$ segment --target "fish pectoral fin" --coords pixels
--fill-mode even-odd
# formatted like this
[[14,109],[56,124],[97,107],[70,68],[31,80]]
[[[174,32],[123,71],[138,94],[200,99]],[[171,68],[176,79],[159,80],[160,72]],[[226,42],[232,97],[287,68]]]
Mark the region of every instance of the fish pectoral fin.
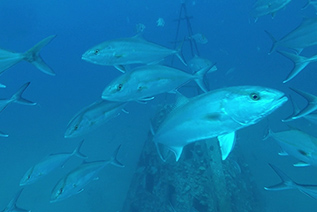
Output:
[[81,190],[77,191],[77,194],[81,193],[81,192],[85,190],[83,189],[79,189]]
[[298,162],[293,164],[294,167],[306,167],[310,166],[310,164],[302,161],[300,161]]
[[126,72],[126,67],[122,65],[115,65],[114,67],[121,72],[124,73]]
[[168,148],[175,154],[176,160],[177,161],[178,161],[181,155],[183,150],[183,146],[169,146]]
[[94,181],[99,180],[99,177],[96,177],[93,179]]
[[284,151],[282,151],[277,154],[280,156],[288,156],[288,153]]
[[225,160],[228,156],[232,150],[235,144],[235,132],[232,132],[227,134],[219,136],[218,135],[218,139],[222,156],[222,160]]

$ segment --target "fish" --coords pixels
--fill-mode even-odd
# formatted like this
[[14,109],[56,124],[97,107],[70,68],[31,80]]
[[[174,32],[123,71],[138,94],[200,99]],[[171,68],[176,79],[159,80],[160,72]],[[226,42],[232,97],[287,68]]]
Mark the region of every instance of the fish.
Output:
[[184,146],[190,143],[206,139],[217,137],[219,142],[222,156],[222,160],[225,160],[233,149],[235,142],[235,134],[237,130],[241,129],[254,124],[258,122],[284,104],[288,99],[283,92],[273,89],[257,86],[238,86],[234,87],[230,87],[214,90],[197,96],[190,99],[180,95],[174,109],[168,115],[153,135],[153,141],[158,144],[163,144],[174,153],[177,161],[178,161],[182,153]]
[[120,115],[120,110],[126,112],[122,109],[126,104],[126,102],[112,102],[104,100],[99,100],[84,108],[71,119],[67,126],[66,131],[64,135],[65,138],[71,138],[81,136],[86,134],[90,132],[111,119],[119,115]]
[[149,42],[137,35],[133,37],[127,38],[122,38],[106,41],[95,46],[86,51],[82,56],[82,59],[88,62],[95,64],[107,66],[113,66],[120,71],[124,73],[126,68],[125,67],[126,65],[135,64],[153,64],[157,63],[161,61],[166,57],[172,55],[176,55],[181,61],[185,66],[186,63],[181,56],[179,50],[172,50],[154,43]]
[[31,212],[31,210],[28,210],[20,208],[16,206],[17,201],[19,198],[23,190],[24,189],[20,189],[12,199],[2,212]]
[[206,44],[208,43],[208,39],[204,35],[200,33],[197,33],[193,35],[188,38],[191,39],[195,40],[195,42],[202,44]]
[[288,48],[294,50],[299,54],[304,48],[311,46],[317,45],[317,18],[308,18],[303,20],[301,24],[296,28],[283,37],[279,40],[276,40],[268,31],[264,31],[269,35],[273,42],[271,49],[269,53],[270,54],[278,47],[283,47]]
[[311,57],[308,58],[303,56],[298,55],[283,51],[276,51],[279,53],[288,58],[294,63],[294,67],[290,73],[287,77],[283,82],[284,84],[292,79],[304,69],[309,63],[313,62],[317,62],[317,55],[315,55]]
[[279,146],[283,149],[283,153],[278,154],[283,156],[286,155],[290,155],[294,157],[300,161],[294,164],[295,167],[311,166],[317,166],[317,138],[313,136],[298,129],[292,128],[288,130],[278,132],[274,132],[270,129],[269,132],[268,137],[271,137],[278,142]]
[[46,157],[43,159],[38,163],[30,168],[29,168],[20,181],[20,186],[23,186],[32,184],[36,182],[56,169],[60,167],[63,167],[68,160],[73,156],[76,156],[83,159],[84,159],[88,158],[80,152],[80,149],[84,141],[83,139],[78,146],[73,152],[69,153],[65,153],[51,154]]
[[163,18],[158,18],[158,20],[156,22],[158,27],[164,27],[165,26],[165,22]]
[[292,1],[290,0],[257,0],[252,9],[251,14],[256,19],[262,16],[268,15],[270,14],[273,18],[277,12],[282,9]]
[[190,71],[194,74],[200,70],[201,70],[206,67],[211,67],[211,68],[208,72],[208,73],[216,71],[217,69],[216,65],[208,59],[202,58],[197,55],[196,55],[189,61],[188,62],[188,67]]
[[200,70],[196,74],[192,75],[178,69],[166,66],[160,65],[148,65],[144,66],[138,67],[120,76],[112,81],[108,85],[104,90],[102,94],[102,99],[110,101],[144,101],[151,98],[155,95],[167,92],[172,92],[183,85],[191,80],[195,80],[195,81],[204,92],[208,92],[203,80],[204,75],[210,70],[213,65]]
[[296,109],[293,114],[289,117],[281,121],[286,122],[298,119],[306,116],[312,113],[317,110],[317,96],[311,94],[298,89],[292,88],[290,87],[291,91],[292,90],[304,98],[305,98],[308,103],[307,104],[304,108],[300,110]]
[[0,74],[1,74],[6,70],[23,60],[24,60],[32,64],[41,71],[46,74],[54,76],[55,72],[45,63],[40,54],[40,50],[49,43],[56,37],[56,35],[52,35],[42,40],[30,49],[24,53],[18,53],[2,49],[0,49]]
[[17,103],[27,105],[36,105],[36,103],[34,102],[32,102],[23,98],[22,95],[23,93],[29,85],[31,83],[29,82],[26,83],[20,87],[18,91],[9,99],[0,99],[0,112],[2,112],[6,107],[12,103]]
[[278,168],[272,164],[269,164],[269,165],[275,172],[280,178],[282,181],[282,182],[276,185],[270,186],[268,187],[264,187],[265,190],[274,191],[286,190],[293,189],[297,189],[301,192],[310,197],[316,200],[317,200],[317,185],[299,184],[294,181]]
[[121,145],[119,145],[110,160],[104,161],[85,162],[81,165],[70,172],[64,177],[57,182],[51,193],[50,203],[52,203],[64,200],[83,191],[86,185],[93,180],[97,178],[97,174],[106,166],[109,164],[119,167],[125,167],[122,163],[117,160],[117,155]]

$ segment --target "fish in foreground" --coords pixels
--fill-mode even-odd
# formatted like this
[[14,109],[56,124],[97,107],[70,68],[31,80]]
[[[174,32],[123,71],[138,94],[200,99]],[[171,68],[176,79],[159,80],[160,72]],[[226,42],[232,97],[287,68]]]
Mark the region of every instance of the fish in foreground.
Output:
[[167,92],[174,92],[180,87],[191,80],[194,80],[205,93],[208,90],[203,82],[203,78],[213,65],[204,68],[199,71],[193,75],[171,67],[160,65],[149,65],[147,66],[137,67],[131,71],[124,74],[113,80],[104,90],[102,94],[102,98],[111,101],[142,101],[150,99],[155,95]]
[[21,209],[23,208],[18,208],[16,205],[17,201],[21,194],[23,190],[24,189],[20,189],[12,199],[3,211],[2,209],[2,212],[31,212],[31,210]]
[[23,93],[29,85],[30,83],[29,81],[19,88],[19,90],[9,99],[0,99],[0,112],[2,112],[6,107],[12,103],[17,103],[27,105],[36,105],[36,103],[30,101],[23,98],[22,95]]
[[272,17],[274,17],[276,13],[277,12],[283,8],[292,1],[290,0],[257,0],[255,4],[251,13],[252,16],[257,19],[258,18],[265,15],[271,14]]
[[122,72],[125,72],[125,65],[134,64],[152,64],[157,63],[161,61],[166,57],[172,55],[176,55],[186,66],[186,64],[180,55],[180,51],[169,49],[165,47],[159,45],[145,40],[138,36],[135,36],[130,38],[124,38],[107,41],[97,45],[88,50],[82,55],[82,59],[95,64],[109,66],[113,66]]
[[63,167],[68,160],[74,155],[80,158],[86,159],[88,157],[79,152],[84,140],[82,141],[81,141],[78,147],[71,153],[64,153],[52,154],[48,156],[35,165],[33,166],[25,173],[20,182],[20,186],[23,186],[31,184],[37,181],[43,177],[47,175],[56,169],[56,168]]
[[72,118],[67,127],[64,137],[67,138],[75,137],[83,135],[93,130],[116,116],[120,115],[120,111],[123,111],[123,107],[127,104],[124,102],[112,102],[104,100],[99,101],[95,102],[82,110]]
[[288,48],[294,50],[299,54],[304,48],[311,46],[317,45],[317,18],[312,18],[308,19],[304,19],[300,25],[292,31],[279,40],[276,40],[269,32],[265,31],[269,36],[272,39],[273,43],[272,47],[269,53],[270,54],[279,46]]
[[217,69],[216,65],[212,65],[215,64],[210,61],[210,60],[203,58],[200,57],[196,55],[188,62],[188,67],[189,69],[193,74],[204,68],[209,67],[211,67],[208,73],[216,71]]
[[276,191],[282,190],[297,189],[301,192],[314,199],[317,200],[317,185],[313,185],[301,184],[295,182],[290,178],[283,172],[275,166],[271,164],[269,164],[270,166],[280,178],[282,181],[282,182],[276,185],[268,187],[264,187],[265,190]]
[[272,132],[270,129],[268,136],[269,136],[276,140],[284,152],[278,154],[282,156],[290,155],[298,159],[300,161],[294,164],[295,167],[313,166],[317,166],[317,138],[313,136],[298,129],[293,128],[293,129],[277,132]]
[[308,103],[307,103],[306,107],[301,110],[294,110],[295,114],[293,114],[289,117],[283,120],[283,122],[285,122],[301,118],[306,116],[317,110],[317,96],[311,94],[294,88],[289,88],[306,99]]
[[40,54],[40,50],[49,43],[57,36],[55,34],[44,39],[38,43],[30,49],[24,53],[17,53],[9,51],[2,49],[0,49],[0,74],[2,73],[9,68],[23,60],[29,62],[39,69],[41,71],[47,74],[51,75],[55,75],[54,71],[47,65],[41,57]]
[[276,90],[258,86],[239,86],[220,89],[208,92],[195,97],[190,100],[182,96],[179,98],[174,110],[172,110],[154,134],[153,141],[158,144],[163,144],[174,153],[176,157],[176,162],[180,158],[183,148],[188,144],[197,141],[217,137],[219,141],[223,161],[226,159],[233,148],[235,141],[235,132],[240,129],[255,124],[265,117],[270,114],[287,101],[285,94]]
[[66,199],[83,191],[85,186],[90,182],[97,178],[97,174],[106,166],[110,164],[114,165],[118,167],[124,167],[124,165],[117,160],[117,155],[121,145],[115,150],[113,155],[110,160],[104,161],[85,162],[81,165],[72,171],[67,174],[64,178],[60,179],[51,192],[51,196],[50,201],[51,203],[60,201]]
[[317,62],[317,55],[315,55],[311,57],[308,58],[303,56],[298,55],[283,51],[276,51],[279,53],[288,58],[294,63],[294,67],[290,73],[287,77],[283,82],[284,84],[292,79],[304,69],[309,63],[313,62]]

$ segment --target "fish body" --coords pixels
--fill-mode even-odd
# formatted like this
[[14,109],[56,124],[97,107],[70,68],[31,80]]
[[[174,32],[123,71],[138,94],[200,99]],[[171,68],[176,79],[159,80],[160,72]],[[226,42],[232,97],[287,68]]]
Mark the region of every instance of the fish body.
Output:
[[52,154],[48,156],[35,165],[30,168],[25,174],[22,178],[20,182],[20,186],[23,186],[31,184],[37,181],[43,177],[47,175],[56,169],[56,168],[63,167],[66,162],[73,156],[75,155],[80,158],[87,158],[85,155],[81,154],[79,150],[82,145],[83,141],[82,141],[76,149],[71,153],[66,153]]
[[85,134],[89,132],[98,127],[104,123],[117,116],[120,114],[120,110],[127,104],[124,102],[113,102],[102,100],[95,102],[82,110],[72,118],[67,127],[64,137],[67,138],[80,136]]
[[83,191],[84,188],[88,183],[97,178],[97,174],[108,164],[112,164],[119,167],[124,167],[124,165],[119,162],[116,158],[121,145],[115,150],[113,155],[110,160],[106,161],[85,162],[81,165],[72,171],[67,174],[66,176],[59,180],[53,189],[51,193],[51,197],[50,201],[51,203],[63,200],[68,198]]
[[307,165],[317,166],[317,138],[300,130],[296,129],[290,129],[292,130],[288,130],[279,132],[274,132],[270,131],[269,135],[276,140],[281,147],[287,154],[292,156],[296,158],[301,162],[294,165],[297,166],[309,166]]
[[0,49],[0,74],[1,74],[6,70],[16,64],[23,60],[24,60],[31,63],[32,64],[41,71],[47,74],[51,75],[55,75],[54,71],[47,65],[41,57],[40,54],[40,50],[49,43],[57,36],[55,34],[44,39],[38,43],[26,52],[24,53],[17,53],[10,51],[2,49]]
[[196,55],[189,61],[187,62],[189,70],[193,73],[195,73],[202,69],[206,67],[211,67],[211,69],[207,72],[213,72],[217,70],[217,68],[210,60],[203,58],[200,57]]
[[310,18],[308,19],[304,19],[301,24],[278,41],[270,34],[267,32],[272,40],[273,40],[273,44],[271,49],[270,52],[271,53],[279,46],[280,46],[295,50],[300,53],[304,48],[311,46],[317,45],[317,18]]
[[257,0],[255,4],[251,13],[253,17],[257,18],[263,16],[268,15],[270,14],[273,18],[277,11],[278,11],[285,7],[285,6],[291,2],[291,0]]
[[228,156],[234,146],[235,138],[235,132],[240,129],[256,123],[274,111],[288,100],[282,92],[272,89],[256,86],[238,86],[220,89],[208,92],[195,97],[191,99],[186,99],[185,97],[181,97],[175,107],[170,113],[160,126],[154,136],[153,141],[157,143],[163,144],[175,153],[176,160],[178,160],[182,152],[183,147],[190,143],[200,140],[217,137],[219,141],[223,160]]
[[3,211],[2,209],[2,212],[31,212],[31,210],[28,210],[20,208],[16,206],[17,201],[21,194],[23,190],[24,189],[20,189],[12,199]]
[[178,51],[167,48],[151,42],[149,42],[137,36],[130,38],[124,38],[107,41],[97,45],[93,47],[87,51],[82,55],[82,59],[89,62],[100,65],[111,66],[115,66],[118,70],[124,71],[120,67],[125,65],[134,64],[147,64],[156,63],[162,61],[166,57],[170,55],[177,55],[181,59]]
[[113,101],[132,101],[143,100],[158,94],[175,91],[178,88],[191,80],[195,80],[200,87],[203,91],[207,92],[207,89],[202,81],[203,77],[210,69],[210,67],[206,67],[194,75],[181,71],[177,69],[166,66],[160,65],[150,65],[144,66],[135,68],[135,69],[120,76],[111,82],[104,90],[102,94],[102,98],[106,100]]

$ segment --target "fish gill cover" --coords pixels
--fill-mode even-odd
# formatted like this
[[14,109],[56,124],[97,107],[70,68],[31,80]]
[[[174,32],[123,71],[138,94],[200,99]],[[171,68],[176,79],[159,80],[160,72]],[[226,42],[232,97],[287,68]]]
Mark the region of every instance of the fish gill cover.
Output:
[[[295,129],[306,134],[308,138],[317,136],[315,129],[316,77],[316,62],[316,1],[262,0],[243,1],[187,0],[158,1],[154,0],[78,1],[0,0],[0,106],[2,110],[0,114],[0,166],[2,171],[0,177],[0,206],[6,211],[64,211],[92,212],[107,211],[211,211],[310,211],[316,208],[315,190],[316,178],[315,155],[316,147],[312,139],[309,147],[294,136],[295,147],[286,149],[272,138],[262,141],[266,131],[279,132]],[[136,93],[146,92],[149,96],[126,103],[102,101],[102,92],[113,80],[141,66],[158,64],[171,67],[192,75],[201,69],[211,67],[200,82],[210,90],[205,95],[195,82],[196,78],[176,85],[172,75],[150,75],[151,83],[146,82],[147,76],[142,77],[129,88]],[[258,114],[250,127],[246,122],[254,108],[242,106],[249,102],[271,102],[271,96],[257,90],[248,93],[240,89],[219,98],[214,97],[197,101],[213,92],[223,91],[245,85],[273,89],[291,98],[286,104],[269,107],[272,114],[264,113]],[[79,151],[89,158],[72,157],[52,172],[46,174],[54,164],[42,165],[43,175],[33,184],[23,186],[23,192],[19,185],[21,179],[27,171],[52,154],[72,153],[82,139],[86,139]],[[92,176],[96,171],[88,171],[87,175],[70,175],[71,171],[87,163],[112,159],[115,152],[118,160],[124,164],[124,168],[106,166],[88,180],[81,176]],[[56,203],[50,203],[51,192],[59,180],[72,176],[68,181],[75,187],[76,183],[85,182],[85,187],[70,193],[70,198]],[[297,183],[296,190],[268,191],[264,189],[276,184],[280,175]],[[89,50],[93,51],[89,54],[107,62],[100,64],[82,56]],[[212,135],[203,126],[215,126],[218,122],[220,131]],[[226,125],[225,116],[233,111],[237,112],[229,117],[235,124]],[[118,92],[126,85],[123,81],[114,87]],[[294,167],[293,163],[308,166],[305,162],[310,161],[310,167]],[[159,142],[162,134],[171,140]],[[68,127],[72,127],[72,137],[67,134]],[[157,91],[164,85],[164,93]],[[121,143],[120,151],[114,151]],[[163,126],[172,126],[168,131]],[[178,156],[178,163],[172,151]],[[227,101],[233,96],[235,101]],[[198,140],[208,138],[207,142]],[[228,102],[230,107],[223,107]],[[172,113],[159,109],[164,108]],[[195,138],[189,141],[187,137]],[[177,142],[183,142],[179,147]]]

